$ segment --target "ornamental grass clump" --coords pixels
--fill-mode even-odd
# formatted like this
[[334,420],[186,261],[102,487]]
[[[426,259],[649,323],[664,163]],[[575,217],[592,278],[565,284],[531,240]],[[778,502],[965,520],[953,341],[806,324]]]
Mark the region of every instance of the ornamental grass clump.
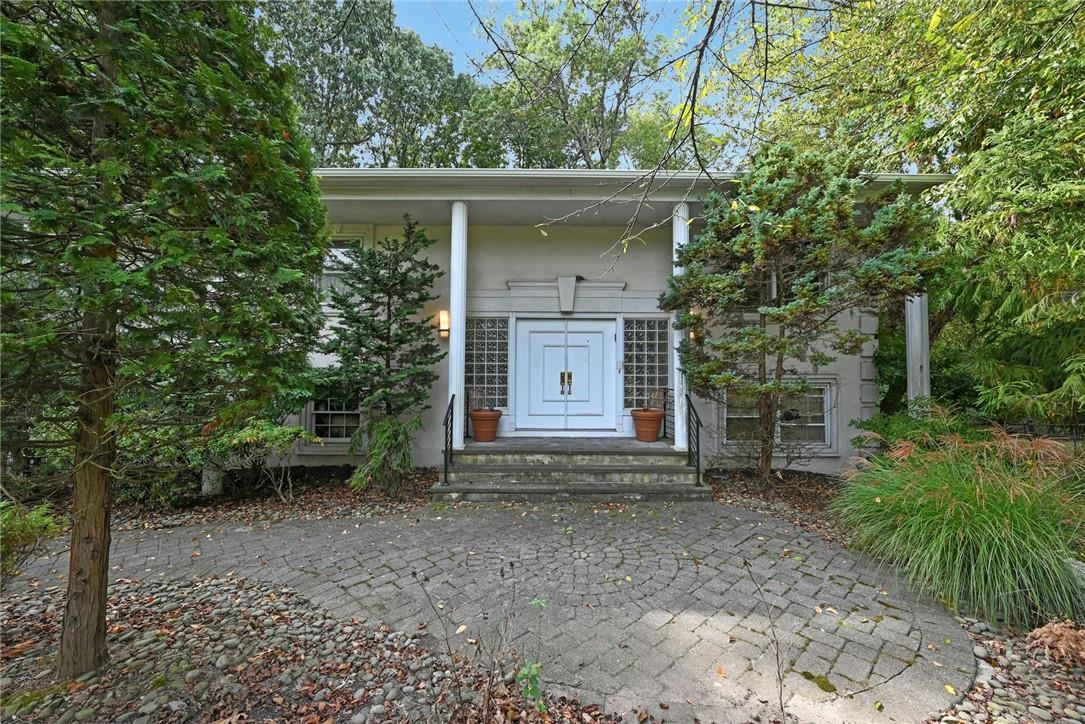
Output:
[[939,598],[952,609],[1009,625],[1026,627],[1052,619],[1067,618],[1085,621],[1085,579],[1072,561],[1081,560],[1085,542],[1085,501],[1080,490],[1085,469],[1063,444],[1049,439],[1016,437],[994,428],[981,436],[943,435],[920,442],[906,439],[896,441],[848,473],[832,509],[853,535],[853,543],[880,559],[900,568],[916,587]]

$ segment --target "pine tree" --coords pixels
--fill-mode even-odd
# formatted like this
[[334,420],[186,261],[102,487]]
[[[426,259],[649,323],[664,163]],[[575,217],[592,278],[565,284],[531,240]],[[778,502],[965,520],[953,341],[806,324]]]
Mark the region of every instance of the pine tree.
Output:
[[727,197],[715,194],[706,199],[705,230],[681,251],[678,261],[685,273],[671,277],[661,308],[678,312],[678,327],[692,331],[679,353],[691,390],[718,402],[749,400],[758,413],[757,433],[753,436],[761,478],[768,482],[779,445],[776,433],[783,401],[810,389],[801,375],[831,362],[835,354],[857,354],[868,337],[853,327],[845,328],[838,324],[846,313],[861,308],[878,308],[917,290],[931,258],[923,245],[935,231],[931,209],[896,187],[871,195],[856,160],[840,153],[800,152],[784,144],[764,149],[737,179]]
[[285,74],[269,66],[253,4],[176,1],[148,2],[42,2],[3,4],[2,143],[4,196],[2,261],[3,395],[5,457],[52,460],[73,491],[70,565],[57,671],[67,678],[95,669],[107,660],[105,614],[112,494],[121,459],[139,457],[133,446],[151,430],[169,430],[172,445],[252,410],[303,369],[319,328],[319,302],[311,280],[319,272],[324,244],[324,214],[306,146],[299,142]]
[[407,217],[402,236],[385,238],[368,249],[358,240],[345,250],[345,260],[336,264],[341,274],[338,285],[329,292],[337,319],[324,350],[338,357],[329,377],[338,394],[357,401],[366,422],[352,441],[352,450],[361,448],[361,434],[364,429],[366,461],[356,472],[351,481],[360,486],[374,481],[395,494],[413,468],[411,434],[421,428],[421,412],[428,408],[432,385],[438,377],[434,367],[445,355],[436,340],[431,316],[423,316],[427,304],[436,298],[431,289],[443,272],[423,255],[434,242]]

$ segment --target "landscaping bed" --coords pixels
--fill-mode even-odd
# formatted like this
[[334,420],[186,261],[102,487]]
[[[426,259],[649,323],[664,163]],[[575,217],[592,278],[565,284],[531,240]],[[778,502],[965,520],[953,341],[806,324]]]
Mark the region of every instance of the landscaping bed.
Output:
[[157,529],[226,521],[250,524],[261,522],[334,518],[368,518],[386,515],[409,513],[428,504],[430,489],[437,479],[437,471],[422,468],[411,475],[398,496],[389,496],[377,484],[358,490],[345,482],[354,468],[296,468],[294,497],[290,502],[282,502],[271,490],[244,497],[221,496],[211,499],[196,499],[174,508],[160,509],[132,503],[119,504],[113,511],[114,530]]
[[[483,692],[492,694],[496,711],[489,720],[533,720],[532,703],[521,699],[515,684],[505,678],[490,684],[473,666],[422,647],[418,634],[393,630],[373,622],[338,621],[291,590],[235,578],[181,582],[144,582],[122,579],[110,587],[108,612],[109,664],[100,671],[66,684],[55,680],[50,672],[57,651],[64,592],[57,587],[5,597],[2,606],[2,707],[5,720],[33,722],[209,722],[288,721],[297,722],[480,721]],[[618,720],[593,707],[543,694],[552,720],[582,724]]]
[[973,618],[958,617],[958,621],[966,628],[975,643],[975,652],[980,662],[976,682],[959,704],[929,722],[989,722],[1003,724],[1022,722],[1085,722],[1085,666],[1056,661],[1040,647],[1029,647],[1027,637],[990,629],[988,625]]
[[789,521],[830,541],[846,543],[846,537],[839,526],[829,514],[827,508],[837,491],[837,479],[827,475],[797,471],[782,471],[775,474],[771,484],[766,485],[752,471],[715,469],[705,472],[704,480],[713,490],[716,501],[728,506],[750,509]]

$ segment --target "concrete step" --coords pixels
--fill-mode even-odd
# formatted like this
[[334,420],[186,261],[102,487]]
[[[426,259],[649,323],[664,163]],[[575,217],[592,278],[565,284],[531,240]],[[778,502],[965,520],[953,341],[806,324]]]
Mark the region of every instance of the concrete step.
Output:
[[473,448],[466,451],[456,452],[453,457],[455,464],[476,465],[622,465],[626,466],[643,465],[685,465],[687,458],[687,453],[654,449],[639,451],[630,450],[557,452],[552,450],[504,450],[484,451]]
[[431,490],[434,501],[449,501],[489,502],[502,501],[566,501],[570,500],[604,502],[683,501],[711,500],[711,492],[709,488],[688,483],[601,483],[589,481],[567,481],[560,483],[543,484],[537,483],[451,483],[447,485],[436,484]]
[[666,484],[692,484],[696,482],[694,469],[683,465],[558,465],[510,465],[461,464],[457,461],[449,469],[447,482],[479,484],[490,483],[563,483],[571,481],[582,481],[596,483],[645,484],[659,483]]

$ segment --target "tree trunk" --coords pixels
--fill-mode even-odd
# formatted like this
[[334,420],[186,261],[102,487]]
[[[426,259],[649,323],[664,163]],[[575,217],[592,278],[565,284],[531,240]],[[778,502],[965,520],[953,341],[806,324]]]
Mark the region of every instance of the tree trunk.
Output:
[[759,476],[763,484],[768,484],[771,480],[772,467],[775,448],[775,415],[773,411],[773,402],[771,396],[760,396],[759,401],[760,444],[759,465]]
[[110,539],[111,488],[117,443],[108,421],[114,410],[113,388],[116,369],[115,338],[111,323],[101,314],[87,313],[83,349],[84,391],[80,400],[75,464],[70,557],[67,597],[57,669],[59,677],[70,678],[99,668],[108,658],[106,642],[106,596]]
[[201,496],[217,496],[223,494],[224,484],[225,472],[217,461],[212,461],[205,464],[201,473]]
[[[107,661],[106,616],[112,487],[116,457],[116,437],[110,419],[114,412],[117,363],[117,321],[108,308],[98,307],[109,289],[89,287],[81,290],[90,307],[84,314],[80,345],[83,385],[79,399],[73,479],[72,524],[67,597],[56,673],[62,678],[71,678],[99,668]],[[99,83],[103,100],[115,92],[116,68],[110,49],[117,11],[115,3],[104,3],[96,8],[102,45]],[[95,116],[92,136],[95,160],[100,163],[111,155],[108,139],[115,129],[108,110],[99,110]],[[117,260],[116,244],[102,244],[89,252],[96,257]],[[102,198],[109,199],[115,195],[109,180],[102,183]]]

